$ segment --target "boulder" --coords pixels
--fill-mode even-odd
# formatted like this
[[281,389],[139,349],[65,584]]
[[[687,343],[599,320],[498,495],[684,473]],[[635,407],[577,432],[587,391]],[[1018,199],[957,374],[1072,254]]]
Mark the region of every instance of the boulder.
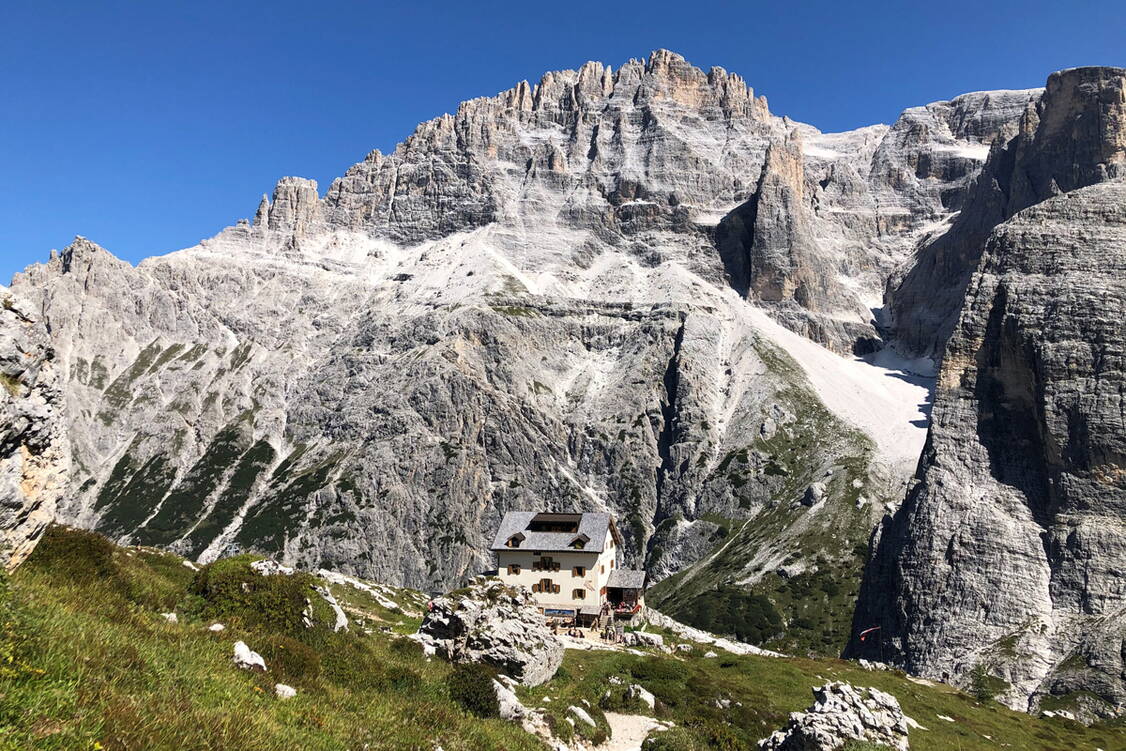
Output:
[[295,569],[291,567],[285,566],[271,559],[263,559],[254,561],[250,565],[251,569],[264,576],[279,575],[290,576],[295,573]]
[[250,649],[241,639],[234,644],[234,655],[233,659],[235,663],[239,668],[249,670],[259,670],[266,672],[267,668],[262,656]]
[[552,678],[563,659],[563,644],[550,630],[528,589],[507,586],[496,580],[478,581],[463,589],[433,600],[416,637],[426,650],[456,662],[480,662],[488,664],[526,685],[538,685]]
[[573,714],[577,718],[586,724],[592,727],[596,727],[596,723],[587,711],[580,707],[572,705],[568,709],[569,712]]
[[805,712],[792,713],[788,725],[760,742],[757,746],[765,751],[831,751],[842,748],[850,741],[864,741],[904,751],[909,748],[908,736],[909,728],[907,719],[893,696],[873,688],[857,688],[842,682],[833,682],[813,689],[815,703]]
[[297,692],[295,688],[284,684],[279,683],[274,686],[275,696],[278,698],[284,700],[293,698],[296,696]]
[[653,694],[640,685],[632,684],[627,688],[627,697],[630,699],[638,699],[647,706],[650,710],[654,709],[656,700]]
[[511,721],[517,721],[523,718],[527,712],[526,708],[516,695],[514,691],[500,682],[493,680],[494,691],[498,700],[498,706],[499,716],[503,719]]
[[626,632],[623,637],[623,643],[627,646],[656,647],[660,647],[664,645],[663,637],[661,635],[644,632]]

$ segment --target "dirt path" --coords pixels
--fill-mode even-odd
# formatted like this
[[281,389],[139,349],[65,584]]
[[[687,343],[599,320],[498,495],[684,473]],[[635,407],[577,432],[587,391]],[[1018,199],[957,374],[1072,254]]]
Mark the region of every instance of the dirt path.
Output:
[[663,724],[652,718],[639,715],[627,715],[609,712],[604,712],[605,716],[612,730],[612,737],[603,744],[597,747],[596,751],[640,751],[642,743],[651,730]]

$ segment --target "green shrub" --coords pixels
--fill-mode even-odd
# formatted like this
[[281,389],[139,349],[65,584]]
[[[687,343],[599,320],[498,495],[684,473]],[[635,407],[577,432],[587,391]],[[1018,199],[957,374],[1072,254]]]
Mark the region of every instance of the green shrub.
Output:
[[971,670],[969,692],[979,702],[986,702],[991,700],[1006,689],[1008,685],[1005,681],[990,674],[985,666],[979,663]]
[[48,529],[24,565],[40,571],[61,582],[80,585],[103,584],[118,588],[122,585],[114,558],[115,545],[103,536],[93,532],[52,525]]
[[630,665],[630,672],[634,678],[640,681],[662,680],[669,681],[680,681],[683,677],[683,669],[674,661],[653,657],[649,657]]
[[451,699],[473,714],[480,717],[499,717],[499,703],[493,685],[494,675],[487,667],[474,663],[455,665],[447,679],[447,688]]
[[285,682],[297,684],[305,684],[316,679],[321,673],[321,661],[317,652],[309,646],[289,636],[282,634],[272,634],[260,642],[256,642],[256,649],[263,657],[270,670]]
[[351,633],[337,633],[327,632],[315,644],[321,655],[322,675],[325,680],[350,690],[364,692],[385,691],[419,683],[418,677],[409,671],[385,660],[366,646],[361,637]]
[[658,731],[651,733],[642,745],[643,751],[700,751],[701,747],[697,743],[693,735],[681,728],[673,728],[666,731]]
[[217,561],[202,568],[195,576],[189,587],[189,593],[203,599],[202,611],[195,614],[203,618],[223,618],[234,619],[245,625],[285,633],[304,641],[312,636],[304,621],[304,613],[312,598],[321,599],[312,592],[313,578],[305,573],[265,576],[250,568],[253,556],[244,555]]
[[552,735],[567,744],[573,739],[574,733],[574,728],[569,722],[561,721],[554,715],[550,713],[545,713],[543,717]]
[[599,701],[599,706],[602,710],[627,714],[641,714],[644,708],[640,699],[636,697],[630,697],[627,685],[611,685]]
[[417,642],[411,639],[405,638],[399,638],[392,641],[389,648],[392,652],[398,656],[411,659],[419,659],[423,657],[423,650],[421,645]]

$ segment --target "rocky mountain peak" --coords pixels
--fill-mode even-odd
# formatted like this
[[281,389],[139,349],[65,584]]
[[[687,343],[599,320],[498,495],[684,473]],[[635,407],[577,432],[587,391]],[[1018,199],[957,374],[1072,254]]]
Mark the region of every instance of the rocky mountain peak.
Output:
[[1126,174],[1126,69],[1105,67],[1079,67],[1053,73],[1048,79],[1044,94],[1034,112],[1026,113],[1021,130],[1035,129],[1021,140],[1022,152],[1015,156],[1028,181],[1016,180],[1008,209],[1010,215],[1028,205],[1048,197]]
[[117,260],[102,247],[82,236],[79,235],[59,253],[57,259],[63,271],[67,273],[72,272],[78,269],[87,268],[102,260]]
[[[295,238],[299,238],[322,222],[321,205],[316,181],[298,177],[282,177],[274,188],[272,201],[268,203],[266,215],[266,226],[271,230],[290,234]],[[263,210],[260,204],[259,213]]]
[[918,251],[917,260],[899,284],[892,283],[887,296],[899,348],[912,354],[937,356],[950,335],[970,277],[979,262],[985,240],[993,228],[1021,210],[1053,196],[1126,174],[1126,69],[1093,67],[1069,69],[1052,74],[1042,96],[1024,107],[1015,133],[1004,145],[995,145],[975,184],[967,194],[962,211],[948,231]]

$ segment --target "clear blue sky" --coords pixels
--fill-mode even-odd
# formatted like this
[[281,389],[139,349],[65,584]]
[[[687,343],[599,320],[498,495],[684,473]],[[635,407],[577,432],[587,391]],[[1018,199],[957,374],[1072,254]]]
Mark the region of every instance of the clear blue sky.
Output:
[[831,131],[893,120],[901,109],[977,89],[1039,87],[1051,70],[1085,64],[1126,65],[1126,2],[1040,1],[859,2],[682,0],[513,2],[304,2],[175,1],[6,0],[0,17],[0,281],[81,233],[129,261],[189,246],[253,212],[259,198],[283,174],[316,178],[322,188],[372,148],[389,150],[421,121],[451,110],[463,99],[496,93],[523,79],[595,59],[615,66],[662,46],[679,52],[700,67],[719,65],[743,75],[774,111]]

